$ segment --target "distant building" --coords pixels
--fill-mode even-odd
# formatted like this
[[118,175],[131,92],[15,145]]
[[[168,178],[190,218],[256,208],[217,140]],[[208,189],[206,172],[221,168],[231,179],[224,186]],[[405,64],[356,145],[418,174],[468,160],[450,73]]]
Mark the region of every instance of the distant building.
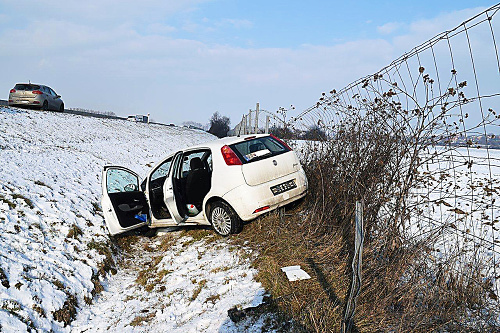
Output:
[[127,118],[128,121],[139,122],[145,123],[149,123],[149,119],[150,115],[149,113],[146,115],[129,115]]

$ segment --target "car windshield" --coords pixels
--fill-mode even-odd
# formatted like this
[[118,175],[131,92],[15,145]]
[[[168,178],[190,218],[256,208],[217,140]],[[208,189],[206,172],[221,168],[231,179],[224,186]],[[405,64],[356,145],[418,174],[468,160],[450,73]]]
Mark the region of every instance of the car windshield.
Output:
[[248,140],[248,139],[242,142],[231,145],[231,149],[235,152],[243,163],[247,163],[266,158],[272,156],[278,155],[289,151],[290,150],[277,140],[270,136],[265,136],[267,137],[262,137]]
[[28,91],[39,90],[40,88],[40,86],[39,85],[27,84],[16,84],[14,88],[16,90],[23,90]]

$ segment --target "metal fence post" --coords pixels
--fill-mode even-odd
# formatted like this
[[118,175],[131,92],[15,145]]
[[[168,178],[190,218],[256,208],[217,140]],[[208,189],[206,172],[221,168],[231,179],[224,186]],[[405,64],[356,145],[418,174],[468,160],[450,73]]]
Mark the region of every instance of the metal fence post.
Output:
[[243,135],[249,134],[247,132],[247,115],[244,115],[242,121],[243,131]]
[[363,224],[363,201],[356,201],[355,218],[355,243],[354,256],[352,262],[352,282],[350,288],[349,295],[347,300],[340,332],[344,333],[351,332],[353,327],[353,318],[355,313],[356,303],[356,299],[360,292],[361,286],[361,278],[362,254],[364,237]]
[[255,122],[255,127],[254,134],[258,134],[258,120],[260,108],[259,107],[259,103],[256,103],[256,107]]
[[247,134],[252,134],[252,111],[250,108],[249,111],[247,118],[248,123],[247,124]]

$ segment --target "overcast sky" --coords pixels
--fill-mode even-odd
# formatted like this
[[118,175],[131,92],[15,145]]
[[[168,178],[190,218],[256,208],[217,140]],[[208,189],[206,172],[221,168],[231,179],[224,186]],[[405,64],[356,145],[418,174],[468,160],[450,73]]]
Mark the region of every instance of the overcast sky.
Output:
[[285,1],[183,0],[66,0],[24,1],[0,0],[0,99],[7,99],[9,90],[18,82],[30,82],[47,84],[63,97],[66,107],[78,107],[104,111],[112,111],[121,116],[150,113],[156,121],[179,124],[186,120],[207,123],[214,110],[230,117],[233,125],[258,101],[263,109],[273,111],[293,104],[298,112],[314,104],[323,91],[339,88],[360,77],[376,72],[406,51],[445,30],[453,28],[463,21],[496,3],[489,1],[442,0],[398,1],[307,1],[289,0]]

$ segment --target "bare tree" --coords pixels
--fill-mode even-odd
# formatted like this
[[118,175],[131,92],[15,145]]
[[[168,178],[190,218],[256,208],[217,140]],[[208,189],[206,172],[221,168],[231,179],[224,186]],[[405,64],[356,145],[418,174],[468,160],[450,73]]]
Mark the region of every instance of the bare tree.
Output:
[[210,119],[210,127],[208,131],[210,133],[217,136],[219,138],[226,137],[228,132],[230,129],[230,119],[225,116],[221,116],[216,110]]

